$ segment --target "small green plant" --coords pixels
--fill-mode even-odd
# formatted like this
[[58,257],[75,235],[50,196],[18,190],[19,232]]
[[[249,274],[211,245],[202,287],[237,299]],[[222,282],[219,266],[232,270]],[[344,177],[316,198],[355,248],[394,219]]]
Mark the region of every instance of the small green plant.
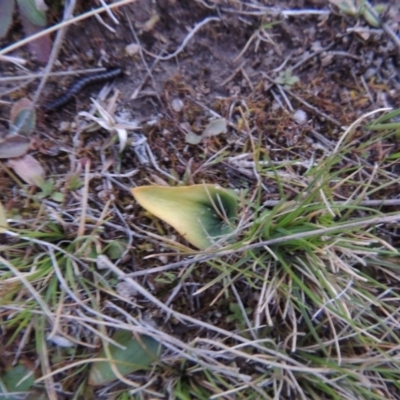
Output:
[[49,197],[53,200],[57,202],[62,202],[64,199],[64,195],[60,192],[56,190],[55,182],[54,179],[49,178],[49,179],[40,181],[37,187],[39,187],[41,191],[36,194],[37,198],[39,199],[43,199]]
[[382,3],[371,6],[367,0],[328,0],[333,4],[337,6],[340,10],[346,14],[357,17],[362,15],[370,25],[374,27],[379,27],[380,25],[379,15],[384,11],[387,5]]
[[295,75],[292,75],[292,71],[289,67],[279,74],[277,78],[275,80],[276,83],[282,85],[286,88],[289,89],[295,84],[300,81],[299,77]]
[[[236,327],[236,329],[240,332],[246,337],[249,335],[245,332],[247,328],[247,326],[245,320],[245,316],[247,319],[247,316],[251,315],[253,309],[249,307],[243,310],[240,306],[239,304],[235,303],[230,303],[229,305],[229,309],[231,313],[232,314],[228,315],[226,319],[228,323],[234,323]],[[243,311],[246,313],[246,316],[243,315]]]

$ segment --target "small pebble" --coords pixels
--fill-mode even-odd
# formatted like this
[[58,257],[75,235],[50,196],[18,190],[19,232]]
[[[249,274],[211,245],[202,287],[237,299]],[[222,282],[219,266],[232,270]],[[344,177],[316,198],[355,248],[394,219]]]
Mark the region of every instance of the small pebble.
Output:
[[59,131],[62,132],[70,132],[72,127],[70,122],[62,121],[59,126]]
[[366,72],[364,73],[364,77],[367,81],[368,80],[377,74],[377,68],[368,68]]
[[296,111],[293,116],[294,121],[301,125],[305,124],[307,121],[307,114],[302,110],[300,109]]
[[125,299],[130,299],[133,297],[137,296],[138,293],[137,290],[126,282],[119,282],[118,284],[117,282],[116,289],[118,294]]
[[274,111],[278,110],[282,107],[281,106],[278,102],[274,101],[273,102],[271,106],[271,110]]
[[327,52],[322,52],[320,58],[321,64],[324,68],[325,67],[329,65],[333,62],[333,55],[331,53]]
[[175,112],[181,112],[183,110],[184,104],[182,100],[178,98],[174,98],[176,99],[173,99],[171,104],[172,108]]
[[139,45],[135,44],[136,43],[132,43],[128,45],[125,48],[126,53],[130,56],[132,56],[138,53],[140,49]]

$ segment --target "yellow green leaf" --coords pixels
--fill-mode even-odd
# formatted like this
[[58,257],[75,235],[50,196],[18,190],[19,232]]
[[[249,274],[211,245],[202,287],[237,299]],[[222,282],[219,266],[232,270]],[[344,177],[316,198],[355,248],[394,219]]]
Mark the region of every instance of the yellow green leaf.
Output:
[[19,8],[21,14],[26,18],[33,24],[39,27],[43,27],[46,26],[46,15],[45,11],[38,9],[36,4],[36,0],[17,0]]
[[173,227],[190,243],[200,249],[206,249],[223,236],[232,231],[232,223],[237,215],[237,197],[233,191],[228,190],[209,184],[200,184],[191,186],[175,187],[153,186],[144,186],[132,189],[132,193],[137,202],[148,211]]
[[6,214],[5,210],[3,206],[0,201],[0,233],[4,233],[8,228],[7,220],[6,218]]

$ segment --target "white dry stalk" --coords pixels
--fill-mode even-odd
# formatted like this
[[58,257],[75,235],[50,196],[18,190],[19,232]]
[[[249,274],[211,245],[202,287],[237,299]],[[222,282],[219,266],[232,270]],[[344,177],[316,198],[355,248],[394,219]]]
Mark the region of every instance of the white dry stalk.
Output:
[[265,17],[267,15],[275,16],[276,17],[281,16],[285,18],[291,16],[295,17],[299,16],[301,17],[305,15],[315,15],[319,16],[328,17],[332,12],[328,9],[320,9],[322,10],[314,9],[283,9],[280,7],[269,7],[261,5],[260,2],[254,4],[250,3],[246,3],[246,6],[250,9],[254,9],[254,11],[240,10],[236,8],[232,8],[222,7],[222,11],[231,12],[235,14],[250,15],[257,16],[261,16]]
[[[128,321],[133,322],[135,326],[119,321],[117,325],[112,325],[101,320],[84,317],[80,318],[72,315],[66,315],[65,318],[75,321],[78,320],[82,324],[89,323],[102,326],[113,326],[114,329],[123,329],[131,331],[135,333],[151,335],[156,340],[172,351],[173,353],[202,366],[204,369],[216,371],[230,377],[239,378],[245,381],[251,377],[238,373],[237,368],[233,368],[220,363],[214,355],[214,351],[210,350],[208,351],[201,348],[195,347],[190,343],[186,343],[155,328],[147,324],[144,326],[128,312],[108,301],[108,305],[122,313],[126,317]],[[35,382],[38,383],[49,377],[79,365],[79,363],[73,363],[66,367],[55,370],[40,378]],[[121,346],[107,337],[107,341],[121,348]],[[232,359],[233,357],[228,356],[224,359]],[[99,361],[104,359],[96,359],[90,361]],[[100,334],[96,330],[94,334]],[[104,339],[105,335],[99,335]]]
[[[93,68],[89,69],[81,69],[72,71],[68,71],[52,72],[47,75],[50,77],[55,77],[62,76],[60,77],[82,74],[91,74],[99,72],[102,72],[106,70],[105,68]],[[45,77],[45,72],[32,73],[28,71],[26,75],[12,76],[4,77],[0,77],[0,82],[8,82],[38,79]]]
[[89,192],[90,174],[89,176],[90,166],[90,162],[88,161],[85,165],[84,185],[83,190],[83,194],[81,198],[81,215],[77,236],[80,237],[84,236],[85,232],[86,215],[87,205],[88,207]]
[[28,62],[26,60],[20,57],[14,56],[10,56],[0,55],[0,61],[3,62],[9,62],[14,64],[18,66],[22,69],[26,71],[29,71],[22,65],[24,65]]
[[[113,33],[117,33],[117,31],[105,22],[101,16],[99,15],[101,14],[97,14],[94,16],[98,22],[108,30]],[[103,0],[99,0],[101,1]]]
[[115,121],[115,118],[94,99],[91,99],[97,111],[100,115],[100,117],[96,117],[88,112],[81,112],[77,115],[85,117],[111,133],[116,132],[118,136],[119,142],[119,151],[121,152],[125,149],[128,137],[126,126],[129,126],[132,130],[132,126],[128,124],[120,124]]
[[105,9],[108,15],[116,25],[119,25],[119,21],[118,20],[114,15],[111,10],[109,5],[104,2],[106,1],[102,0],[99,0],[101,4]]
[[[169,316],[172,316],[183,323],[188,322],[195,325],[233,339],[240,343],[239,345],[229,348],[232,351],[243,346],[252,346],[260,351],[268,353],[289,364],[284,367],[297,371],[305,366],[290,357],[265,347],[259,345],[258,342],[263,343],[265,339],[254,340],[252,341],[234,333],[205,322],[194,318],[176,311],[165,305],[165,303],[159,300],[141,285],[126,274],[121,270],[106,257],[103,255],[98,256],[106,266],[120,278],[124,280],[132,286],[135,290],[162,310]],[[317,373],[327,372],[330,369],[315,369],[311,368],[309,369]],[[274,365],[282,367],[283,365],[277,362]],[[264,361],[260,360],[261,364]]]

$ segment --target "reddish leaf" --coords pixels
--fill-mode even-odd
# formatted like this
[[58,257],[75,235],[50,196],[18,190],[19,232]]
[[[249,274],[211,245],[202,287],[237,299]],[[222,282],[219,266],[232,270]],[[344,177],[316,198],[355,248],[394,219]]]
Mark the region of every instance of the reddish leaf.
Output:
[[14,159],[8,161],[8,166],[12,168],[17,175],[22,179],[29,184],[41,187],[44,182],[44,171],[39,162],[30,155],[26,155],[22,157]]
[[25,155],[29,148],[30,144],[30,139],[20,135],[10,136],[6,137],[0,141],[0,159],[21,157],[21,156]]
[[[43,30],[46,25],[46,13],[37,9],[34,0],[18,0],[18,5],[20,12],[20,16],[23,27],[24,28],[25,36],[30,36]],[[52,43],[49,35],[45,35],[29,43],[28,47],[31,54],[36,57],[39,62],[44,63],[48,61],[51,51]]]

